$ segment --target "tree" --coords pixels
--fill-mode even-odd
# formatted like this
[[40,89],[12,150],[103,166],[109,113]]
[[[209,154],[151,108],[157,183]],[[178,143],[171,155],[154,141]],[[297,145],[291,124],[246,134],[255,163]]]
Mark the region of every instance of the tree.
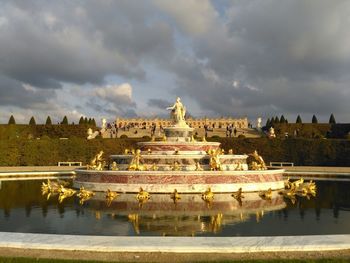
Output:
[[52,122],[50,116],[48,116],[46,120],[46,125],[52,125]]
[[296,121],[296,123],[301,124],[302,122],[300,115],[298,115]]
[[282,115],[280,119],[280,123],[284,124],[285,123],[286,123],[285,117]]
[[16,123],[15,119],[13,115],[11,115],[9,119],[8,124],[16,124]]
[[312,123],[315,124],[319,123],[318,122],[318,121],[315,115],[313,115],[312,119]]
[[92,121],[90,117],[88,120],[88,124],[91,125],[92,123]]
[[68,125],[68,121],[67,116],[64,116],[63,120],[62,120],[61,124],[66,125]]
[[84,123],[84,118],[82,115],[79,121],[79,125],[83,125]]
[[271,126],[271,122],[269,117],[266,122],[266,123],[265,127],[268,128]]
[[278,117],[279,116],[275,116],[274,123],[278,124],[279,122],[280,124],[280,121]]
[[333,113],[332,113],[329,120],[329,124],[336,124],[336,121],[334,116]]
[[86,116],[84,119],[84,124],[88,124],[88,120]]
[[30,119],[29,124],[30,125],[36,125],[36,122],[33,115]]

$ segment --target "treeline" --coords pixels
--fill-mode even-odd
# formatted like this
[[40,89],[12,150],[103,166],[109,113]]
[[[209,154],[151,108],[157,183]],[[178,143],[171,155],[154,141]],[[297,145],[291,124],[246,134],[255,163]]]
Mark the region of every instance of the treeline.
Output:
[[[81,116],[80,120],[79,121],[79,125],[90,125],[94,127],[96,127],[96,122],[94,118],[89,118]],[[56,124],[65,125],[69,125],[69,122],[67,116],[64,116],[61,122],[60,122]],[[16,121],[13,115],[11,115],[8,122],[8,125],[15,125],[16,123]],[[45,125],[53,125],[52,121],[50,116],[47,116],[46,120]],[[32,116],[29,121],[29,125],[37,125],[35,118]],[[76,123],[72,122],[71,125],[73,125]]]
[[[285,115],[281,115],[281,117],[276,116],[274,117],[268,118],[264,127],[268,129],[268,128],[273,127],[277,124],[287,124],[290,122],[283,116]],[[330,116],[328,123],[332,125],[337,123],[336,122],[333,112]],[[318,120],[316,116],[317,115],[313,115],[311,121],[312,124],[318,124]],[[297,124],[302,124],[303,122],[300,116],[301,115],[298,115],[295,122]]]
[[[100,149],[104,151],[107,157],[112,154],[122,154],[125,148],[136,148],[136,143],[145,139],[97,139],[88,141],[82,138],[73,137],[65,140],[45,138],[40,140],[24,140],[18,139],[0,140],[0,166],[55,165],[60,161],[80,161],[85,164],[89,162]],[[349,166],[350,162],[350,140],[344,140],[304,139],[303,138],[291,139],[277,139],[271,140],[266,138],[248,139],[216,138],[211,141],[217,141],[222,143],[222,147],[226,152],[231,148],[235,154],[251,153],[256,149],[264,158],[267,163],[271,161],[292,162],[296,165],[331,166]]]

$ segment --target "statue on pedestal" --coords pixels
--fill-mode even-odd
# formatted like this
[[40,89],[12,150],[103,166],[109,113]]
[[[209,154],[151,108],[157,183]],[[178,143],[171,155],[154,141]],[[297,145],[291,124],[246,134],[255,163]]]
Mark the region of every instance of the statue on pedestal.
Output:
[[173,121],[174,125],[177,126],[184,127],[188,127],[185,120],[186,109],[184,105],[182,103],[180,98],[178,97],[176,100],[176,101],[173,106],[167,108],[167,110],[171,110],[170,116]]
[[272,127],[270,127],[268,135],[269,138],[275,138],[276,137],[274,128]]

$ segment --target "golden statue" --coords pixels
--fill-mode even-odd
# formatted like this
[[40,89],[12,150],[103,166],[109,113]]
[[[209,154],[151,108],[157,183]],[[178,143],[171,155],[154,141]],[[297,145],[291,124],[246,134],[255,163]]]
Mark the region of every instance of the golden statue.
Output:
[[243,165],[241,161],[238,161],[236,164],[235,170],[239,171],[243,171],[244,169]]
[[233,149],[229,149],[228,154],[232,155],[233,153]]
[[138,194],[137,193],[136,198],[139,202],[140,207],[142,207],[142,204],[147,202],[150,198],[150,194],[148,192],[144,191],[142,187],[140,187]]
[[103,170],[105,163],[103,160],[102,155],[105,153],[101,150],[91,161],[89,165],[87,165],[87,169],[90,170]]
[[172,167],[172,170],[175,171],[180,171],[181,169],[181,167],[178,161],[174,161],[174,163]]
[[212,192],[210,186],[202,195],[202,199],[207,202],[211,202],[214,198],[214,193]]
[[196,140],[192,134],[190,142],[191,141],[192,142],[196,142]]
[[149,148],[148,147],[147,153],[150,155],[152,152],[153,151]]
[[251,154],[248,155],[253,157],[255,161],[254,160],[251,164],[251,169],[254,170],[267,170],[267,169],[266,165],[262,157],[258,154],[257,150],[256,150]]
[[82,206],[84,202],[88,200],[95,195],[95,193],[91,191],[87,190],[82,186],[81,187],[79,193],[78,192],[77,197],[79,197],[80,201],[79,202]]
[[231,196],[237,200],[239,200],[245,197],[244,196],[242,193],[242,188],[239,188],[237,192],[233,193]]
[[59,203],[62,203],[64,199],[72,196],[77,192],[75,190],[68,188],[63,187],[65,186],[60,185],[58,192],[59,194],[59,198],[58,196]]
[[260,197],[265,200],[271,200],[272,198],[272,189],[270,188],[266,191],[260,191],[259,194]]
[[130,150],[126,148],[125,150],[124,148],[124,155],[128,155],[130,151],[128,151]]
[[179,199],[180,201],[181,197],[179,193],[178,194],[177,189],[174,189],[174,191],[171,195],[170,198],[171,196],[171,198],[174,202],[175,204]]
[[113,161],[111,165],[110,170],[115,171],[119,170],[118,166],[117,165],[116,161]]
[[51,195],[55,195],[58,194],[59,190],[59,184],[56,182],[51,182],[49,178],[47,181],[47,183],[43,182],[42,183],[41,189],[42,195],[47,195],[47,200],[49,199]]
[[221,152],[221,150],[219,149],[215,150],[209,150],[208,152],[210,156],[210,170],[213,171],[222,171],[223,169],[221,165],[221,164],[219,156]]
[[141,159],[141,150],[139,149],[135,150],[137,151],[133,151],[134,153],[133,159],[132,159],[130,164],[128,168],[128,170],[137,171],[142,171],[146,170],[144,166],[145,165],[142,165],[140,161]]
[[204,135],[202,138],[202,142],[207,142],[206,139],[206,137]]
[[120,195],[116,192],[114,192],[109,189],[107,189],[106,196],[106,203],[108,207],[110,206],[113,200],[119,196]]

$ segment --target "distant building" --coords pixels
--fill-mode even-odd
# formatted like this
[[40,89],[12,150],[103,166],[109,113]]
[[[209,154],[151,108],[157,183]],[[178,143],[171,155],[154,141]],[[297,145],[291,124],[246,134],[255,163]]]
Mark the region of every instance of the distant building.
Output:
[[[187,124],[191,127],[199,129],[204,127],[206,124],[209,129],[225,128],[229,125],[232,125],[233,127],[240,128],[248,128],[248,118],[234,118],[228,117],[230,118],[190,118],[186,119]],[[169,119],[149,118],[151,119],[145,118],[116,118],[116,124],[118,128],[128,127],[126,126],[137,128],[142,128],[149,129],[154,123],[158,127],[163,126],[161,127],[166,127],[171,125],[171,120]]]

